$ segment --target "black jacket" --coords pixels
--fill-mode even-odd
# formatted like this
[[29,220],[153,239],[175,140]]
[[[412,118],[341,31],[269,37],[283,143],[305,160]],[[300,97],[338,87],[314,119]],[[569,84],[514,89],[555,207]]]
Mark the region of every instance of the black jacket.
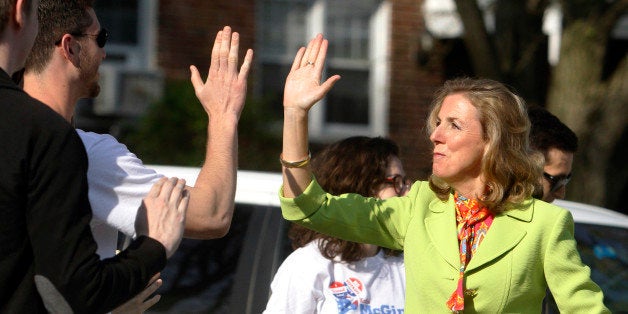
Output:
[[102,261],[96,253],[96,246],[90,230],[91,211],[87,194],[88,188],[86,176],[87,158],[83,144],[73,128],[62,117],[40,102],[30,97],[11,81],[9,75],[0,69],[0,313],[46,313],[43,300],[61,310],[69,308],[78,313],[107,312],[139,292],[145,287],[150,277],[165,266],[166,258],[164,247],[154,239],[142,236],[125,251],[116,257]]

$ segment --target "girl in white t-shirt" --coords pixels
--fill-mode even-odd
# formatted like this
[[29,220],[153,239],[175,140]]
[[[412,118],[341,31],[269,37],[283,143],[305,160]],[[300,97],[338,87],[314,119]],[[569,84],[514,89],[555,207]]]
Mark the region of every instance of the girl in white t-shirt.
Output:
[[[369,244],[361,244],[327,236],[301,226],[293,224],[289,232],[293,248],[297,249],[285,260],[278,270],[271,285],[272,293],[264,313],[404,313],[405,275],[402,252],[394,251]],[[379,137],[351,137],[326,147],[312,159],[312,169],[318,181],[325,190],[335,195],[346,193],[356,193],[366,196],[372,196],[384,199],[388,197],[406,195],[412,182],[407,179],[400,159],[398,146],[391,140]]]

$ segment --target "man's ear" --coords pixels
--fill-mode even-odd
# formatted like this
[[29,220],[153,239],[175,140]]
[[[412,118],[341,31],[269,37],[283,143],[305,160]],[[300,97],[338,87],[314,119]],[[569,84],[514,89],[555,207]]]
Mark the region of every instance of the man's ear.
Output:
[[28,19],[30,10],[35,10],[38,8],[31,8],[32,1],[22,0],[16,0],[16,2],[12,12],[11,20],[14,21],[15,25],[19,28],[23,28]]
[[76,39],[72,35],[68,34],[64,34],[62,37],[58,46],[62,49],[62,53],[65,58],[71,62],[74,63],[78,62],[79,58],[79,53],[81,48]]

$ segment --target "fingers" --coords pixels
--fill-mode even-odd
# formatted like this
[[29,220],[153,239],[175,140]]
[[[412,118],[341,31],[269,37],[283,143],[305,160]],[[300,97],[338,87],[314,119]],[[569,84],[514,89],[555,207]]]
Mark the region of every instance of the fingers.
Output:
[[[239,61],[239,52],[240,36],[238,32],[233,32],[229,26],[225,26],[222,30],[217,33],[212,50],[210,68],[210,77],[212,72],[227,72],[234,73],[233,77],[237,77],[240,80],[247,80],[249,71],[252,65],[253,51],[248,49],[243,63],[239,73],[237,68]],[[191,77],[191,81],[196,91],[203,87],[203,80],[197,68],[190,65]]]
[[336,75],[329,78],[321,84],[321,79],[324,69],[328,45],[328,41],[323,38],[322,34],[317,34],[308,44],[306,48],[300,48],[294,60],[284,88],[284,108],[298,108],[307,111],[317,102],[324,97],[340,78],[340,76]]
[[237,73],[238,60],[239,44],[239,35],[237,32],[233,32],[230,45],[228,59],[228,69],[233,73]]
[[216,36],[212,49],[210,67],[210,72],[213,68],[216,72],[218,70],[220,57],[220,51],[222,36],[222,31],[219,31]]
[[301,66],[301,62],[305,53],[306,49],[305,47],[301,47],[298,51],[293,62],[292,66],[290,71],[293,72],[300,68]]
[[151,298],[145,301],[144,302],[142,305],[143,310],[141,311],[143,312],[147,310],[154,305],[160,300],[161,296],[162,295],[156,295]]
[[317,59],[323,40],[323,35],[319,33],[315,37],[311,42],[311,47],[309,44],[308,47],[309,51],[306,55],[306,65],[317,64]]
[[186,193],[184,193],[185,189],[185,180],[183,179],[177,179],[176,185],[173,188],[169,197],[170,207],[178,209],[182,200],[182,199]]
[[[160,179],[157,183],[154,184],[150,191],[148,196],[155,198],[162,198],[164,202],[169,203],[172,208],[177,208],[182,198],[183,192],[185,188],[185,180],[173,177],[168,179],[164,178]],[[157,195],[155,195],[154,191],[156,188],[159,191]]]
[[318,50],[317,56],[314,60],[313,62],[315,63],[314,66],[316,69],[318,73],[322,73],[325,63],[328,46],[328,41],[329,40],[326,39],[322,40]]
[[178,181],[178,178],[174,177],[172,177],[167,180],[163,185],[160,192],[159,197],[163,199],[164,199],[165,202],[168,202],[171,198],[172,193],[174,188]]
[[300,67],[304,67],[306,66],[308,61],[307,59],[309,56],[310,52],[312,48],[313,43],[316,39],[315,37],[308,42],[308,45],[307,45],[301,60],[300,61]]
[[160,274],[156,273],[151,279],[149,283],[145,289],[128,301],[112,311],[113,314],[143,313],[158,302],[162,296],[156,295],[149,297],[158,290],[157,289],[164,283],[159,278]]
[[[167,202],[169,207],[173,209],[177,208],[182,197],[183,192],[185,188],[185,180],[176,178],[171,178],[166,184],[162,190],[163,194],[160,196],[164,197],[164,201]],[[168,185],[172,183],[172,188],[168,191]]]
[[151,197],[155,198],[158,197],[161,191],[162,187],[165,183],[167,180],[168,179],[164,177],[157,181],[151,188],[151,189],[147,195],[147,197]]
[[141,312],[142,313],[154,305],[160,300],[161,296],[159,295],[155,295],[151,297],[150,296],[157,291],[159,287],[163,284],[163,280],[159,279],[160,274],[158,273],[152,277],[150,282],[148,286],[135,297],[139,303],[138,306]]
[[246,82],[252,64],[253,56],[253,51],[252,49],[248,49],[246,54],[242,65],[240,69],[240,72],[238,76],[238,80]]
[[149,281],[149,285],[151,284],[160,278],[160,272],[159,272],[155,274],[154,274]]
[[159,287],[163,284],[162,280],[158,278],[149,284],[143,291],[138,294],[138,298],[141,300],[144,300],[157,291]]
[[228,63],[229,53],[231,41],[231,29],[229,26],[225,26],[222,32],[222,37],[220,45],[220,61],[218,71],[226,71],[228,68]]
[[[169,258],[173,255],[180,243],[184,230],[185,217],[180,214],[181,210],[180,208],[185,187],[185,180],[175,178],[171,178],[166,180],[160,180],[156,185],[162,184],[157,196],[153,194],[144,199],[145,208],[142,213],[146,217],[145,222],[140,223],[138,227],[143,227],[141,223],[145,223],[148,236],[160,242],[164,247],[166,251],[166,257]],[[187,198],[183,202],[186,207],[188,201]]]
[[177,208],[178,212],[183,215],[182,216],[185,220],[188,204],[189,204],[190,194],[187,190],[184,190],[183,192],[183,196]]

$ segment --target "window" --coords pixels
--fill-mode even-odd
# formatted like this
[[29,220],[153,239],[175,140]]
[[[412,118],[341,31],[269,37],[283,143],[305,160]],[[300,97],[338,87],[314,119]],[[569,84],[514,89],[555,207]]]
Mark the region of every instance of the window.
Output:
[[161,271],[163,286],[156,292],[162,295],[161,301],[149,309],[147,313],[260,313],[265,309],[270,293],[270,284],[278,267],[292,251],[287,234],[289,223],[282,218],[280,209],[276,206],[245,204],[237,203],[229,232],[224,238],[208,240],[183,239],[177,251],[169,260],[166,268]]
[[258,19],[259,28],[261,83],[261,94],[269,98],[274,110],[280,115],[281,110],[283,86],[296,52],[302,46],[317,33],[323,33],[330,43],[328,52],[326,73],[339,74],[343,77],[334,87],[327,97],[314,107],[310,115],[309,131],[312,139],[320,141],[333,140],[353,135],[387,135],[388,86],[388,49],[390,6],[389,2],[378,0],[346,0],[342,1],[320,0],[261,0],[261,13]]
[[106,47],[107,53],[107,57],[104,63],[120,63],[128,66],[147,69],[155,67],[156,41],[156,19],[158,7],[157,1],[147,0],[116,0],[112,1],[96,1],[94,7],[102,27],[107,28],[110,32],[110,37]]
[[119,44],[133,45],[137,45],[138,41],[137,32],[129,31],[127,30],[137,30],[138,20],[138,0],[130,0],[126,1],[97,2],[95,5],[100,19],[107,22],[106,26],[109,30],[111,34],[112,42]]
[[[87,113],[94,114],[98,116],[121,117],[135,117],[143,114],[150,103],[161,97],[163,79],[157,67],[157,55],[156,42],[158,2],[153,0],[114,0],[110,1],[95,1],[94,8],[102,27],[107,28],[110,32],[109,40],[105,48],[107,56],[99,68],[101,90],[100,94],[96,99],[83,100],[77,106],[80,111],[83,107]],[[82,125],[89,130],[89,126]]]

